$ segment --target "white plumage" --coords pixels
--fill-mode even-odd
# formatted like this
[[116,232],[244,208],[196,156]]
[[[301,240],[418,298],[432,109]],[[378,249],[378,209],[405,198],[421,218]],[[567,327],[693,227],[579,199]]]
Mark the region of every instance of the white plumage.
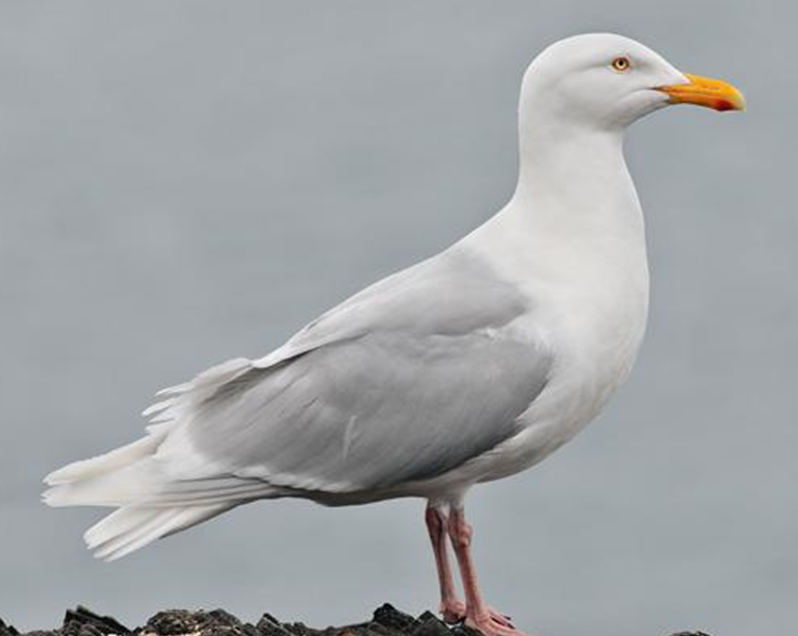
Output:
[[[671,102],[693,102],[721,109],[742,107],[742,97],[727,84],[684,75],[655,53],[632,40],[612,35],[587,35],[562,41],[546,49],[529,67],[522,86],[519,117],[520,169],[517,189],[508,204],[490,220],[444,252],[372,285],[308,325],[280,348],[261,359],[235,359],[204,372],[191,381],[161,392],[160,401],[144,413],[153,419],[145,438],[96,458],[71,464],[47,476],[49,505],[99,505],[119,508],[86,532],[86,541],[98,557],[111,560],[252,500],[291,496],[307,498],[328,505],[349,505],[403,496],[428,498],[428,520],[442,586],[442,611],[446,620],[464,618],[490,635],[512,633],[508,619],[487,609],[478,593],[468,552],[470,536],[462,516],[462,499],[472,485],[513,474],[540,461],[584,428],[630,371],[644,332],[648,299],[648,277],[643,220],[639,202],[623,158],[623,134],[632,121]],[[467,606],[454,599],[443,534],[449,529],[466,588]]]

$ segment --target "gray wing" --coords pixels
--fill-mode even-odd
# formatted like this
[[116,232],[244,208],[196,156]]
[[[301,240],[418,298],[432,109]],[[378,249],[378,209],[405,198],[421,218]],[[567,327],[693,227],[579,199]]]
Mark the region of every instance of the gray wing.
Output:
[[[255,363],[232,365],[231,377],[206,387],[206,392],[178,411],[180,425],[163,451],[183,455],[174,459],[216,474],[194,474],[201,478],[223,475],[259,479],[286,488],[332,492],[352,492],[379,489],[438,476],[485,452],[519,432],[517,420],[544,387],[552,360],[546,351],[532,343],[516,340],[507,325],[530,309],[517,291],[497,278],[475,255],[451,251],[373,285],[307,327],[277,352]],[[197,388],[182,389],[190,396]]]

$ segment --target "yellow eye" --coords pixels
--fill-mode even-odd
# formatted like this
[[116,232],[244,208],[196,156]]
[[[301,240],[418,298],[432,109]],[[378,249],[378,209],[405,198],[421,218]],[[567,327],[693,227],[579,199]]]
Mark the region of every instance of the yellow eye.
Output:
[[624,72],[630,69],[630,60],[626,57],[618,57],[612,61],[612,67],[615,71],[620,72]]

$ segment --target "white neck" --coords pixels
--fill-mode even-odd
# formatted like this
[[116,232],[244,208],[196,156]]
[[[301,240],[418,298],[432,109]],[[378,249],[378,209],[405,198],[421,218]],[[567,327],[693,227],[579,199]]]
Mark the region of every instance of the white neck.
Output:
[[636,193],[623,156],[623,131],[616,129],[594,129],[561,125],[556,121],[538,122],[531,118],[522,117],[519,127],[519,179],[510,207],[525,208],[528,216],[539,217],[540,221],[564,226],[580,233],[600,232],[602,228],[609,230],[609,225],[630,224],[642,228],[642,218]]
[[623,132],[619,130],[600,130],[557,125],[556,118],[547,118],[546,124],[522,116],[520,128],[520,168],[517,188],[512,198],[502,211],[477,230],[466,241],[480,250],[487,249],[490,260],[502,269],[513,270],[518,277],[551,275],[557,279],[569,272],[576,279],[616,275],[606,269],[647,271],[643,217],[638,198],[623,157]]

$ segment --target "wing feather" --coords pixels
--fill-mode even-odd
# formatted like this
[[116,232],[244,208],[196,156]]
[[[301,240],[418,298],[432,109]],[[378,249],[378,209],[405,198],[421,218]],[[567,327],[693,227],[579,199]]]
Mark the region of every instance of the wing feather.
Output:
[[167,412],[175,424],[155,457],[174,467],[177,478],[210,479],[226,475],[294,490],[348,493],[383,489],[440,475],[490,450],[519,431],[518,418],[546,385],[552,358],[542,345],[517,338],[510,324],[531,309],[521,294],[496,276],[474,255],[450,251],[375,284],[314,322],[274,353],[254,362],[233,361],[205,373],[189,389],[181,389],[150,411],[157,418]]

